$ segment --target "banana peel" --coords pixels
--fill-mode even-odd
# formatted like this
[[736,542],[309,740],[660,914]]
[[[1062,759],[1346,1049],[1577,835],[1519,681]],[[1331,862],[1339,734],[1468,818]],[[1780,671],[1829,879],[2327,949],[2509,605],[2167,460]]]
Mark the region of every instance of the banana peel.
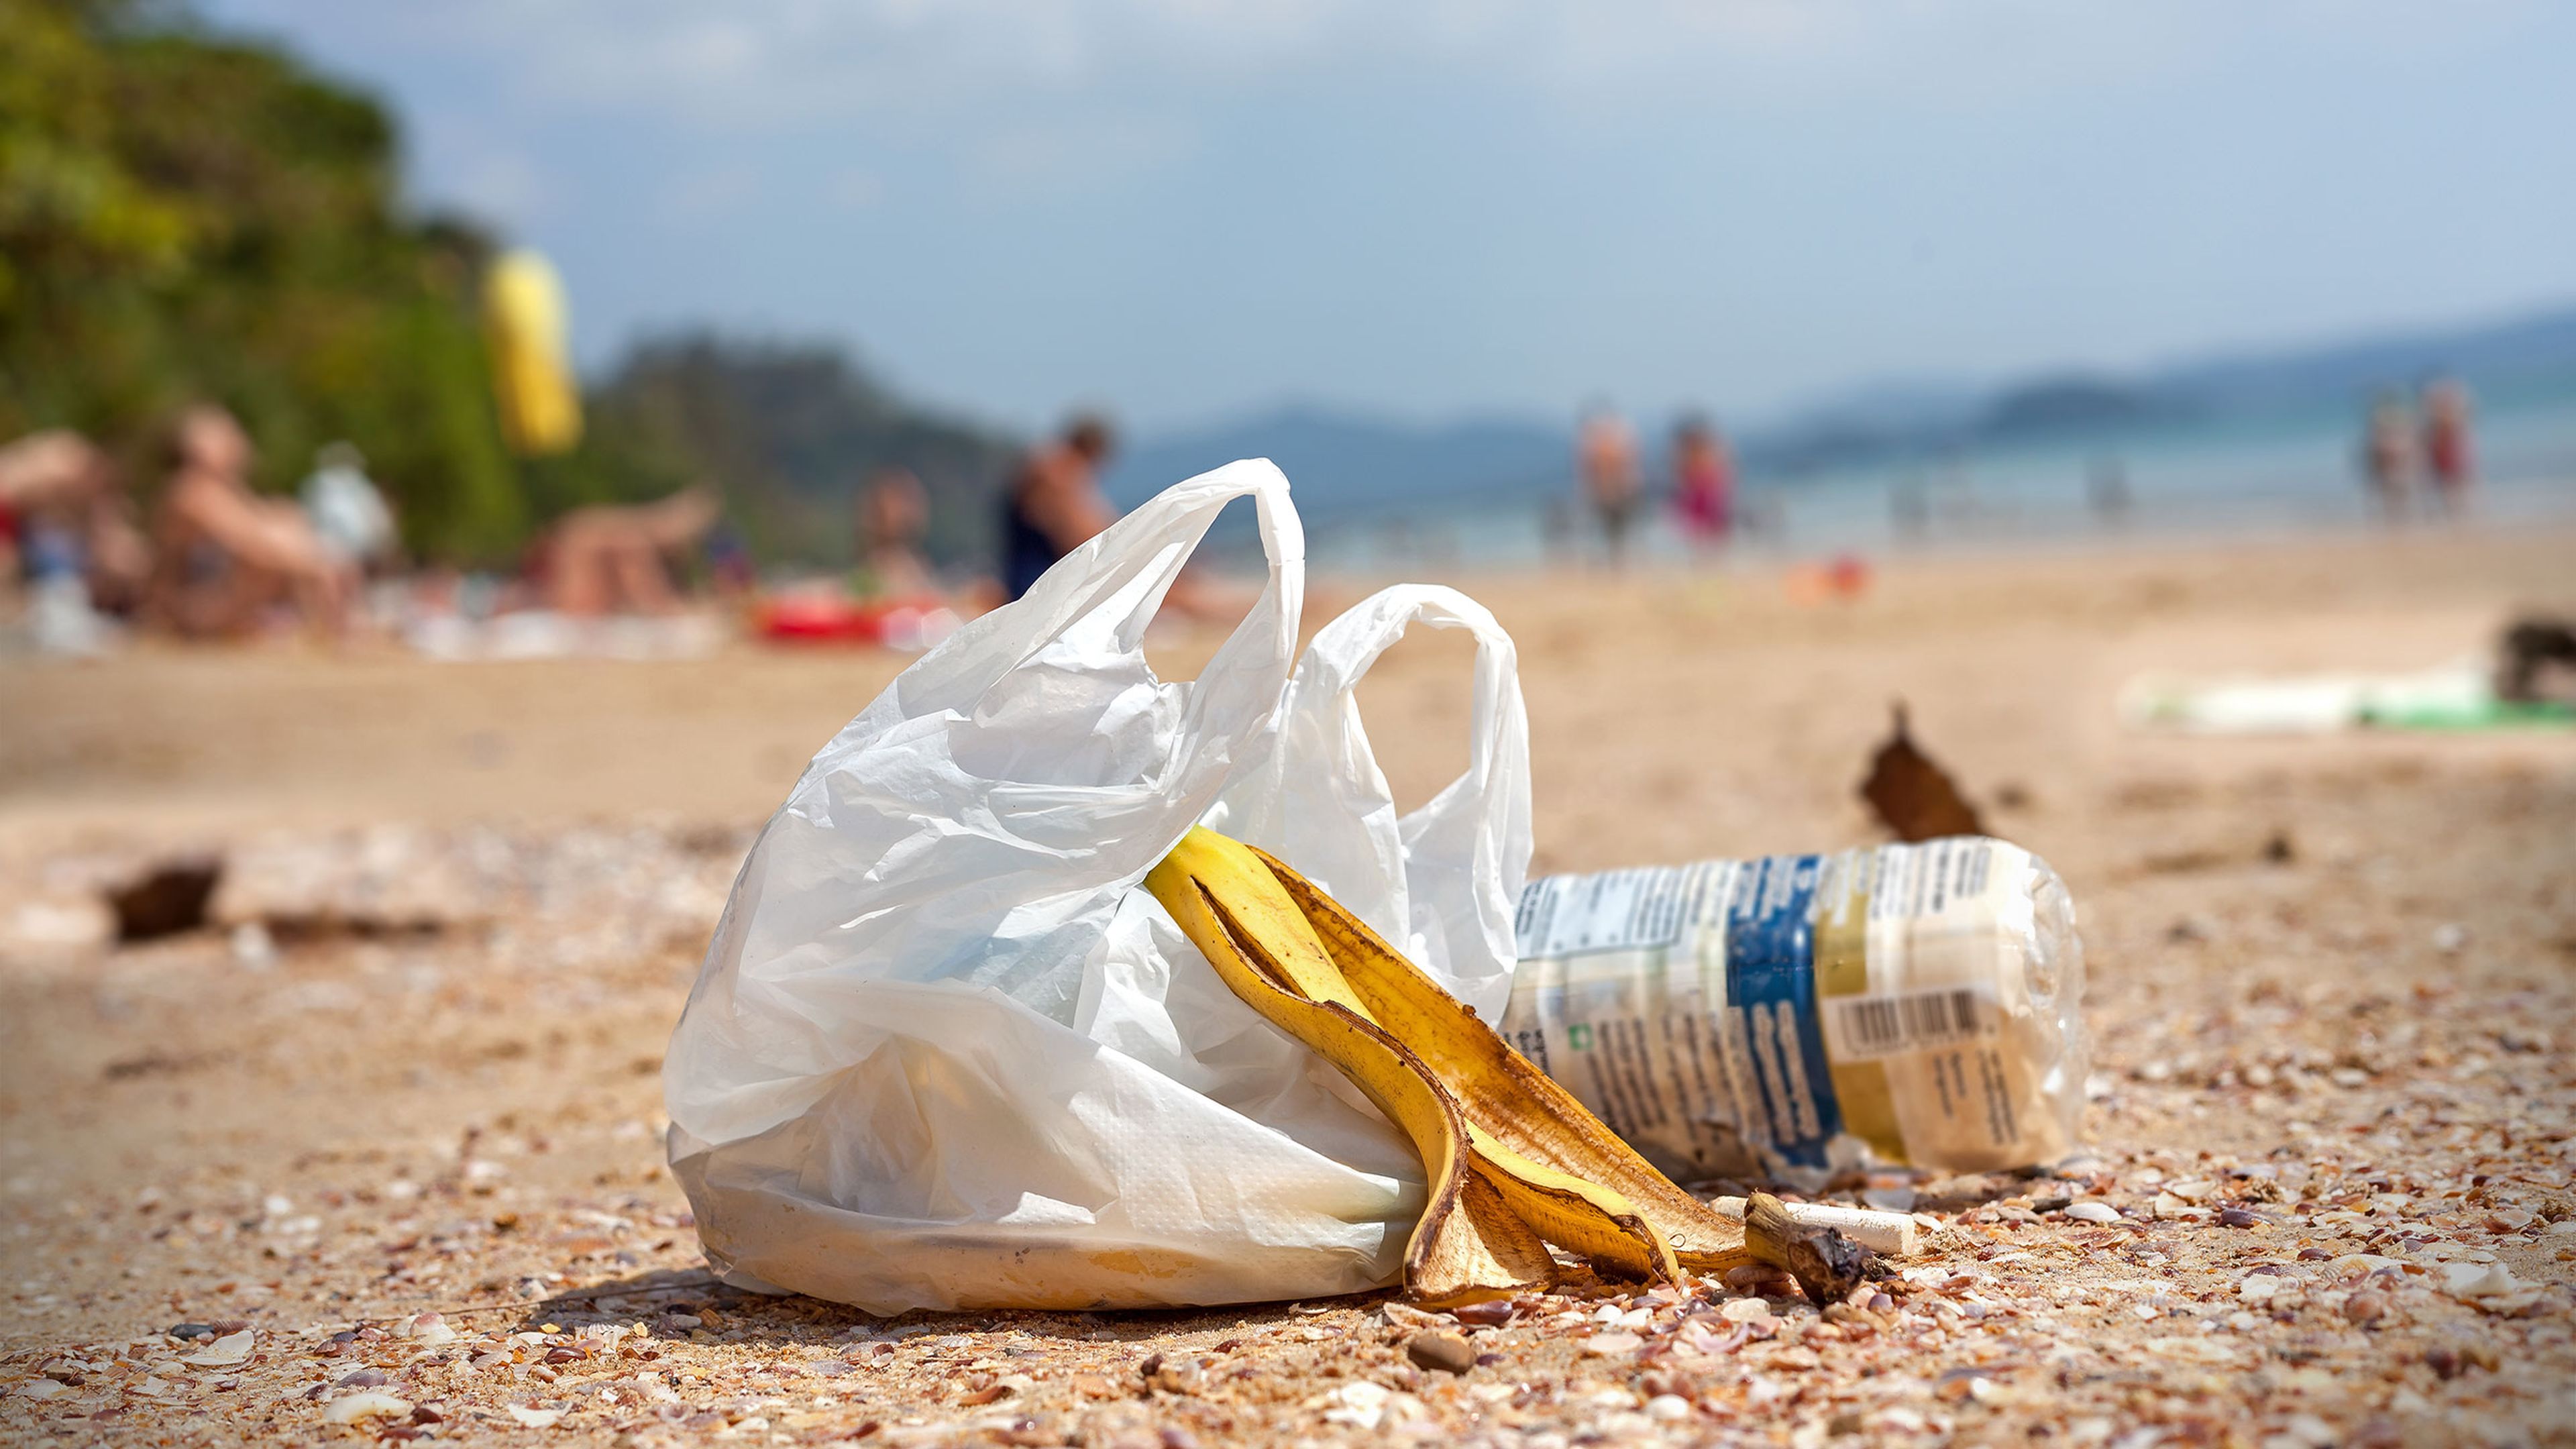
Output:
[[1672,1183],[1428,976],[1302,875],[1265,853],[1202,827],[1194,829],[1146,876],[1145,883],[1238,997],[1336,1067],[1408,1137],[1423,1161],[1429,1192],[1405,1256],[1405,1288],[1418,1301],[1451,1305],[1544,1289],[1558,1282],[1559,1268],[1547,1245],[1586,1259],[1604,1276],[1665,1281],[1754,1262],[1742,1230]]

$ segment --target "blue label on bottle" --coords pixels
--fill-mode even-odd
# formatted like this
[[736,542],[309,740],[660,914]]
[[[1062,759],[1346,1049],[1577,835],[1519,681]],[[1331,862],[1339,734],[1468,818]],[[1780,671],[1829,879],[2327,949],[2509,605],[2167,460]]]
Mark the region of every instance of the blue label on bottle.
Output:
[[1744,1103],[1753,1133],[1791,1164],[1824,1167],[1827,1142],[1843,1128],[1817,1011],[1813,964],[1813,907],[1823,856],[1777,856],[1747,863],[1737,875],[1727,914],[1726,973],[1730,1036],[1743,1055],[1759,1101]]

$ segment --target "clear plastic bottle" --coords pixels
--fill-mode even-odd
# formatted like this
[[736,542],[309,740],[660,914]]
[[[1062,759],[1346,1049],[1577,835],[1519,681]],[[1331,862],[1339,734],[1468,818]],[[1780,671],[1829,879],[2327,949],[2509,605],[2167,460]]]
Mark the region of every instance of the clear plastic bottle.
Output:
[[2082,1020],[2083,959],[2072,900],[2057,874],[2031,853],[1999,840],[1966,836],[1917,844],[1541,878],[1527,885],[1518,912],[1520,959],[1501,1029],[1506,1037],[1665,1172],[1682,1181],[1757,1174],[1797,1179],[1874,1161],[1966,1171],[2052,1162],[2074,1150],[2089,1056]]

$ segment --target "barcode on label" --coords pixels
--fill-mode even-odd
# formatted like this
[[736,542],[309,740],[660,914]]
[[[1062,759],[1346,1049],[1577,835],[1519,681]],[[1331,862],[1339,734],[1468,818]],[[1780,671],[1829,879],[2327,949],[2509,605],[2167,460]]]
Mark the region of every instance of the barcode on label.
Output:
[[1983,1038],[1994,1029],[1993,1012],[1980,991],[1960,988],[1887,996],[1828,998],[1831,1057],[1842,1062],[1869,1060],[1915,1051],[1956,1045]]

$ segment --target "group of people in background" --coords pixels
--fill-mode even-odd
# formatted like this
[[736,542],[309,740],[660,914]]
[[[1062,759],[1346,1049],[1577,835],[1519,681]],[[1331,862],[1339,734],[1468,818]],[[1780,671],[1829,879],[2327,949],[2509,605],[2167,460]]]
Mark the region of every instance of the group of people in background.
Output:
[[[0,584],[24,583],[35,597],[41,644],[83,653],[113,626],[140,627],[184,639],[235,638],[286,626],[336,640],[358,623],[361,594],[369,579],[398,573],[404,563],[396,514],[345,441],[324,446],[295,497],[265,495],[253,488],[254,445],[234,417],[218,405],[182,409],[147,458],[157,483],[147,518],[124,468],[94,442],[70,430],[45,430],[0,447]],[[683,606],[673,571],[707,538],[719,515],[713,492],[699,486],[650,504],[578,508],[535,539],[502,592],[509,606],[553,609],[570,616],[672,612]]]
[[[331,453],[307,485],[308,502],[259,496],[250,486],[250,441],[227,411],[200,405],[178,415],[152,456],[163,480],[149,522],[142,521],[121,471],[105,451],[74,432],[50,429],[0,448],[0,577],[23,576],[58,603],[67,600],[101,616],[145,622],[186,637],[241,633],[271,610],[290,609],[326,631],[344,628],[362,571],[390,534],[390,516],[345,452]],[[364,497],[351,493],[351,475]]]
[[[179,413],[150,459],[160,475],[147,520],[119,467],[104,450],[69,430],[43,431],[0,448],[0,583],[19,577],[83,610],[190,638],[240,636],[288,620],[328,637],[347,631],[366,579],[398,568],[402,550],[395,515],[347,443],[324,448],[297,498],[265,496],[252,488],[253,445],[229,412],[204,404]],[[1021,596],[1051,566],[1115,520],[1100,478],[1116,444],[1107,422],[1086,414],[1023,454],[999,489],[999,578],[984,582],[944,585],[925,551],[932,500],[921,481],[900,467],[880,470],[856,493],[853,597],[976,610]],[[674,614],[687,604],[679,581],[695,563],[746,591],[752,587],[747,555],[725,544],[718,497],[702,484],[653,502],[577,508],[532,541],[499,594],[499,607],[548,610],[568,618]],[[1725,437],[1703,416],[1680,419],[1664,455],[1665,487],[1653,489],[1635,430],[1617,411],[1598,405],[1582,416],[1574,451],[1580,498],[1610,564],[1624,564],[1658,491],[1678,534],[1700,554],[1718,553],[1746,524],[1736,459]],[[2383,392],[2369,412],[2359,463],[2378,509],[2389,519],[2466,513],[2476,474],[2469,393],[2447,377],[2408,394]],[[2095,507],[2128,506],[2125,474],[2092,480]],[[1205,586],[1186,578],[1170,602],[1188,612]]]
[[2404,521],[2420,511],[2457,519],[2468,512],[2476,477],[2472,400],[2465,385],[2453,378],[2439,378],[2424,385],[2413,400],[2395,388],[2381,392],[2370,407],[2360,454],[2361,471],[2376,507],[2388,522]]
[[[1633,534],[1650,503],[1644,463],[1635,432],[1626,419],[1610,407],[1597,406],[1585,412],[1576,439],[1576,471],[1583,499],[1599,530],[1608,561],[1615,567],[1625,562]],[[1675,425],[1667,460],[1670,473],[1667,495],[1677,528],[1697,553],[1712,554],[1722,550],[1741,523],[1737,471],[1733,452],[1723,435],[1704,417],[1691,414]]]
[[[35,610],[39,646],[91,653],[111,631],[133,627],[183,639],[235,638],[287,629],[336,640],[360,625],[370,579],[384,580],[418,607],[455,612],[470,593],[480,613],[545,612],[570,620],[673,615],[689,607],[685,581],[702,574],[728,595],[754,592],[749,559],[724,525],[716,491],[699,484],[652,502],[581,507],[558,518],[524,548],[513,571],[468,586],[451,572],[407,572],[395,512],[346,442],[322,448],[296,497],[266,495],[253,487],[254,447],[243,427],[223,408],[204,404],[181,410],[138,471],[73,430],[49,429],[0,446],[0,588],[22,585]],[[926,550],[932,499],[922,481],[900,466],[877,470],[854,494],[854,567],[843,594],[858,604],[881,601],[973,612],[1020,596],[1051,566],[1115,519],[1100,478],[1115,441],[1107,421],[1085,414],[1021,456],[999,491],[1000,578],[944,582]],[[1174,589],[1173,605],[1192,609],[1206,587],[1193,579]]]
[[949,588],[926,553],[932,500],[927,489],[910,470],[897,466],[878,469],[858,492],[851,595],[860,599],[963,602],[976,610],[1021,597],[1054,564],[1105,529],[1118,515],[1103,488],[1101,474],[1115,450],[1115,434],[1106,419],[1088,413],[1074,416],[1057,435],[1022,452],[999,489],[999,577]]
[[[2457,378],[2439,377],[2410,394],[2392,388],[2373,400],[2359,454],[2360,468],[2378,512],[2390,522],[2418,516],[2462,517],[2468,514],[2478,478],[2472,398]],[[1615,410],[1599,404],[1583,413],[1576,436],[1575,465],[1579,501],[1589,518],[1603,556],[1615,567],[1626,560],[1654,500],[1646,462],[1633,426]],[[1676,532],[1697,554],[1714,555],[1751,525],[1734,455],[1725,437],[1704,417],[1692,414],[1676,424],[1664,460],[1670,479],[1663,492]],[[2085,499],[2098,520],[2111,525],[2125,521],[2135,501],[2127,470],[2115,456],[2094,461],[2085,479]],[[1892,495],[1896,533],[1901,537],[1920,536],[1930,520],[1923,478],[1910,472],[1897,478]],[[1559,538],[1571,533],[1570,520],[1552,513],[1548,531]]]

